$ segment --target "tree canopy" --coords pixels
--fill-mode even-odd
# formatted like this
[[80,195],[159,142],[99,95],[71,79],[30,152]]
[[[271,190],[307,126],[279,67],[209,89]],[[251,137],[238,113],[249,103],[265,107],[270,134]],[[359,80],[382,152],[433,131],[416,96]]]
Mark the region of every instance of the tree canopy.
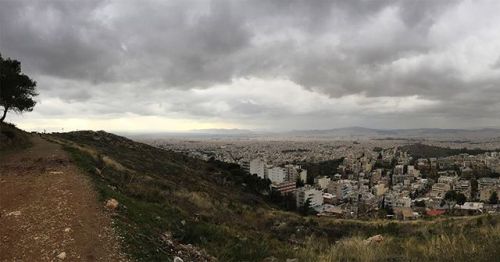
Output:
[[490,195],[489,202],[491,204],[497,204],[498,202],[498,195],[496,191],[495,191]]
[[464,194],[456,192],[457,191],[451,190],[447,192],[446,193],[443,199],[442,205],[447,204],[450,209],[454,207],[456,204],[463,205],[466,201],[466,197]]
[[36,82],[26,75],[21,72],[21,63],[16,60],[8,58],[4,59],[0,53],[0,106],[4,107],[0,118],[0,122],[3,122],[6,116],[7,112],[11,110],[19,113],[27,111],[32,111],[36,103],[33,98],[38,95],[35,90]]

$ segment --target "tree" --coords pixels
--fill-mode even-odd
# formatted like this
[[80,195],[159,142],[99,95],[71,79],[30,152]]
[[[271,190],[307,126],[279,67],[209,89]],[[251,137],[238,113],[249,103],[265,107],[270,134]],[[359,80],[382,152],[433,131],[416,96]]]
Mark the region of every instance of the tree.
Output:
[[458,193],[456,196],[456,203],[460,205],[463,205],[466,201],[466,196],[462,193]]
[[497,204],[498,202],[498,195],[496,191],[492,191],[494,192],[490,195],[489,202],[491,204]]
[[307,198],[304,203],[299,209],[299,211],[302,215],[306,215],[310,214],[313,210],[311,207],[311,200],[308,198]]
[[447,204],[447,205],[450,210],[457,204],[462,205],[464,204],[466,200],[466,196],[465,195],[461,193],[457,193],[457,192],[453,190],[449,190],[445,195],[443,199],[442,205]]
[[286,193],[284,197],[285,207],[286,210],[291,211],[295,211],[297,208],[296,204],[296,200],[293,194],[291,193]]
[[306,186],[305,185],[303,180],[299,177],[298,177],[296,181],[296,186],[297,188],[302,187]]
[[456,204],[457,192],[453,190],[447,191],[441,203],[441,206],[443,206],[446,204],[449,210],[451,210]]
[[4,121],[6,115],[9,110],[20,113],[27,111],[27,112],[32,111],[36,103],[32,98],[38,95],[35,90],[36,82],[31,79],[26,75],[21,73],[21,62],[9,58],[5,59],[0,55],[0,105],[4,108],[0,119],[0,123]]
[[472,179],[471,180],[471,197],[472,199],[476,199],[478,192],[478,181],[474,178]]
[[421,200],[423,201],[415,201],[415,206],[417,207],[421,207],[425,208],[426,206],[425,201]]
[[307,173],[306,182],[306,183],[310,185],[314,185],[314,177],[311,173]]

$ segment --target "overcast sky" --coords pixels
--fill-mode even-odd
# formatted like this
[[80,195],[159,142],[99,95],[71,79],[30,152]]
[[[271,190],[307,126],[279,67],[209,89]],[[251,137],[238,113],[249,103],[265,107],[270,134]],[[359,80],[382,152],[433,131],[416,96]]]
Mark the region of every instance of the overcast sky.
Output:
[[500,127],[500,0],[450,1],[381,1],[361,0],[317,1],[220,0],[214,1],[134,1],[130,0],[98,1],[44,1],[0,0],[0,54],[20,60],[24,71],[38,82],[38,103],[33,112],[18,116],[12,113],[6,119],[26,129],[48,130],[101,129],[112,131],[168,131],[213,128],[274,129],[321,129],[352,126],[383,128],[402,128],[425,127],[456,128]]

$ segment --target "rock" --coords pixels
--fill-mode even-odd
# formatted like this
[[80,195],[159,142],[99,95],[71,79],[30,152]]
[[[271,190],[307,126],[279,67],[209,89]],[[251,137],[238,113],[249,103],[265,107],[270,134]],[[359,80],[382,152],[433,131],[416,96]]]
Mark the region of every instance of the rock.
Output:
[[288,259],[287,257],[286,262],[299,262],[299,259],[297,258],[292,258]]
[[57,254],[57,258],[62,259],[60,260],[64,260],[66,257],[66,252],[61,252],[58,256]]
[[112,198],[106,201],[106,208],[113,210],[114,210],[118,207],[119,203],[116,199]]
[[365,242],[366,243],[370,244],[373,243],[380,243],[384,241],[384,239],[382,235],[378,234],[379,235],[375,235],[366,239]]
[[176,256],[176,258],[175,256],[173,262],[183,262],[183,260],[179,257]]
[[167,231],[163,233],[164,238],[167,239],[171,239],[172,237],[172,233],[169,231]]
[[5,215],[8,216],[20,216],[21,215],[21,211],[15,211],[11,212]]
[[67,233],[71,231],[71,228],[67,227],[69,228],[65,228],[64,231],[65,232]]
[[185,220],[182,220],[181,223],[183,226],[187,223],[186,222]]

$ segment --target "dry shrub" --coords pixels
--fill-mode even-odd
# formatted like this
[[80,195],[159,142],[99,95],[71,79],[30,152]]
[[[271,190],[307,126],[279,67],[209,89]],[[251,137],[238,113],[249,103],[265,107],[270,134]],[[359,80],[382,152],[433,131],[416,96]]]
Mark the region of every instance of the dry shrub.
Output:
[[200,209],[210,210],[214,208],[214,206],[208,194],[203,192],[192,192],[184,190],[178,190],[174,192],[175,196],[186,200],[190,202]]

